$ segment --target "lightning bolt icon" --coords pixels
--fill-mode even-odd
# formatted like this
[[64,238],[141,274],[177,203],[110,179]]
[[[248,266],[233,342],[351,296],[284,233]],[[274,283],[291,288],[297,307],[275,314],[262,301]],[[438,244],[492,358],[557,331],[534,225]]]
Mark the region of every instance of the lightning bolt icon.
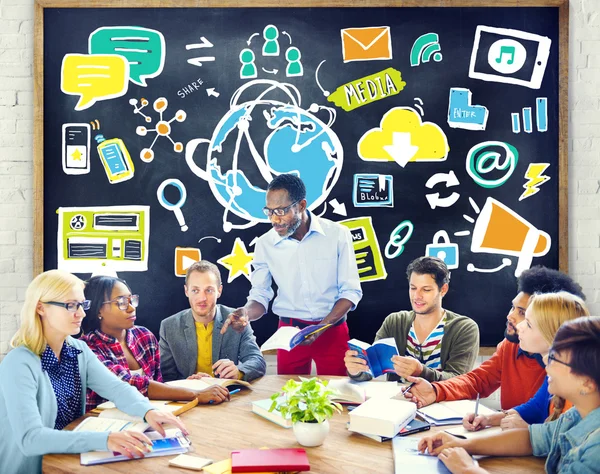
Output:
[[549,176],[543,176],[544,171],[550,166],[546,163],[530,163],[524,177],[529,180],[522,187],[526,189],[520,197],[519,201],[523,200],[535,194],[539,191],[539,186],[551,179]]

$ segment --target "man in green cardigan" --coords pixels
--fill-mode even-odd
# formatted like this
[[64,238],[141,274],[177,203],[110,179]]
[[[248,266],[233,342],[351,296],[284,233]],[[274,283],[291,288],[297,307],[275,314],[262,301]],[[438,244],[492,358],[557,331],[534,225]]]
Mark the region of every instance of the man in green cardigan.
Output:
[[[450,274],[446,265],[442,260],[434,257],[420,257],[411,262],[407,268],[407,273],[412,311],[400,311],[388,315],[376,335],[376,340],[394,337],[400,355],[392,358],[395,373],[388,373],[389,380],[397,380],[401,377],[414,376],[422,377],[430,382],[444,380],[467,372],[471,370],[479,351],[479,330],[476,322],[469,318],[442,308],[442,300],[449,288]],[[359,357],[356,351],[348,350],[344,359],[348,374],[355,380],[364,381],[372,378],[365,360]]]

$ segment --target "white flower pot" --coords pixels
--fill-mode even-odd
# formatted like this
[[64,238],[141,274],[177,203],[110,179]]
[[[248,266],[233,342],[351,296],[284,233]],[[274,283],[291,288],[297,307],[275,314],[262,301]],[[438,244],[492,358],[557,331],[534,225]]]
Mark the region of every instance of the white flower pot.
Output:
[[330,429],[328,420],[326,420],[322,423],[314,423],[298,422],[293,424],[293,431],[298,442],[300,445],[308,447],[314,447],[322,445]]

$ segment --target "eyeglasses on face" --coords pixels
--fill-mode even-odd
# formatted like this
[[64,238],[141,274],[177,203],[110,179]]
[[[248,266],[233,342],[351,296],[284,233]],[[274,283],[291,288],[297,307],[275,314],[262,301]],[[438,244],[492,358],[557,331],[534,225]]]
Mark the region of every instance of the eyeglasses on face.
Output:
[[299,200],[298,200],[287,206],[282,208],[271,209],[267,207],[262,208],[264,214],[269,217],[273,215],[275,215],[281,217],[285,215],[293,206],[299,202],[301,201]]
[[118,308],[123,311],[127,310],[130,304],[133,308],[137,308],[139,304],[139,295],[132,295],[130,296],[121,296],[111,300],[103,302],[102,305],[112,303],[117,303]]
[[43,302],[42,303],[61,307],[65,308],[68,312],[75,313],[79,310],[80,307],[83,307],[84,311],[89,310],[91,304],[91,300],[85,300],[81,302],[68,302],[66,303],[53,301]]
[[550,365],[551,362],[556,362],[558,363],[566,366],[573,369],[573,365],[570,364],[566,362],[560,360],[556,358],[556,353],[552,350],[547,356],[548,361],[547,365]]

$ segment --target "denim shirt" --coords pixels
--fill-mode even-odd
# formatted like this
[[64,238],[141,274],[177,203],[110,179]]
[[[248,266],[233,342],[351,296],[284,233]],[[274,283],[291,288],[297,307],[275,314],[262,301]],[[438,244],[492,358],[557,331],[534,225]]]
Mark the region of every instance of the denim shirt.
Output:
[[529,426],[530,439],[534,456],[540,457],[547,456],[545,468],[548,474],[560,473],[565,474],[579,474],[598,473],[600,466],[600,408],[596,408],[583,419],[576,408],[571,408],[555,421],[543,424],[535,424]]

